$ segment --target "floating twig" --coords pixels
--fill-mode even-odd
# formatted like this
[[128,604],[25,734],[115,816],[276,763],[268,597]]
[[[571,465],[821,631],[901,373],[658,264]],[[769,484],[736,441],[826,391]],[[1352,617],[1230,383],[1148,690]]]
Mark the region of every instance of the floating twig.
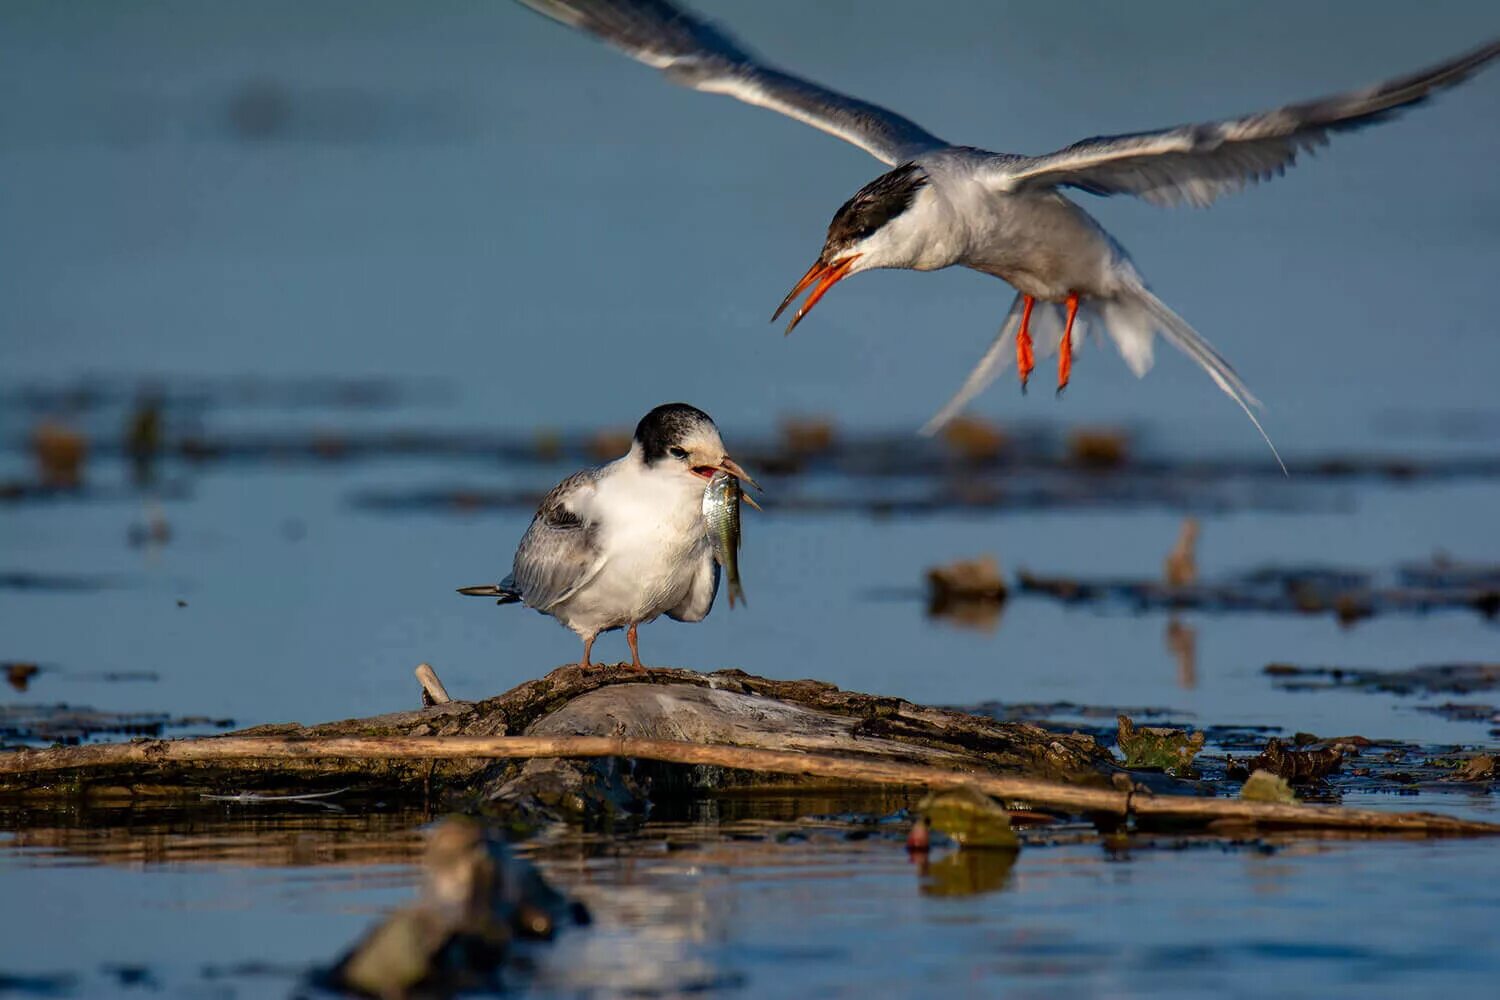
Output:
[[239,803],[300,802],[327,799],[350,791],[349,786],[333,790],[314,793],[290,794],[270,794],[246,792],[227,795],[211,794],[204,793],[200,797],[206,800]]

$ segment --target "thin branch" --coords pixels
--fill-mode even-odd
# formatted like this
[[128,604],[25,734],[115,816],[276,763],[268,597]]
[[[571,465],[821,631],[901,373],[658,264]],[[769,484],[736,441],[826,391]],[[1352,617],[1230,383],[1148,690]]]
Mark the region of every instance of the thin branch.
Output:
[[1500,825],[1428,813],[1406,813],[1180,796],[1154,796],[1047,781],[831,755],[756,749],[665,740],[578,736],[452,737],[373,737],[297,738],[227,736],[196,739],[144,741],[20,751],[0,756],[0,775],[113,767],[122,765],[262,759],[501,759],[621,757],[878,784],[942,788],[968,785],[998,798],[1075,812],[1290,828],[1424,834],[1500,834]]
[[424,695],[424,704],[438,705],[450,703],[452,700],[433,668],[425,662],[419,664],[415,669],[415,674],[422,687]]

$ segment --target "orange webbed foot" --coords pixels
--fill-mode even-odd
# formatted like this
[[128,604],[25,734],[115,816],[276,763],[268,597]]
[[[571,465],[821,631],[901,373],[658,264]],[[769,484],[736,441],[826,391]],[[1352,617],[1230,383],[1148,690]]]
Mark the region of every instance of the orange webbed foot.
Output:
[[1071,292],[1066,299],[1066,318],[1065,329],[1059,347],[1058,381],[1057,390],[1059,396],[1069,383],[1072,364],[1072,334],[1074,323],[1079,306],[1080,297],[1077,292]]
[[1035,302],[1033,296],[1027,295],[1023,297],[1023,312],[1017,336],[1017,364],[1021,387],[1024,394],[1031,373],[1035,366],[1033,344],[1029,326]]

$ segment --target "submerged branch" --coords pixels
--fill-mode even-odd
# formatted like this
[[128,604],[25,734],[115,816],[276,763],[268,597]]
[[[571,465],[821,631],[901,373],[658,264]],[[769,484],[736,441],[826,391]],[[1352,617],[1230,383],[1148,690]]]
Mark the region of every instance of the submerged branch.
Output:
[[969,786],[993,796],[1066,811],[1191,822],[1210,822],[1284,828],[1425,834],[1500,834],[1500,825],[1426,813],[1402,813],[1323,806],[1147,794],[893,762],[855,759],[836,755],[770,750],[656,739],[580,736],[330,737],[326,738],[232,737],[162,740],[19,751],[0,757],[0,774],[31,774],[129,765],[256,759],[504,759],[620,757],[877,784],[945,788]]

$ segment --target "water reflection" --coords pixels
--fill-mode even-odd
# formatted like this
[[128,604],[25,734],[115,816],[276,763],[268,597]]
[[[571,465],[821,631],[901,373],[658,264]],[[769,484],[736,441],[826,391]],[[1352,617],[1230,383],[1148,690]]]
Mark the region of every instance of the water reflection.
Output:
[[915,859],[923,895],[940,896],[966,896],[1003,890],[1009,883],[1020,853],[1014,850],[959,849],[947,853],[930,862],[924,854]]
[[1003,620],[1005,606],[1003,602],[984,598],[964,599],[946,598],[930,598],[927,608],[927,617],[958,628],[971,630],[991,635],[997,632]]
[[[670,995],[727,988],[811,994],[1033,991],[1089,992],[1106,965],[1119,993],[1151,992],[1186,982],[1202,993],[1244,974],[1323,993],[1349,984],[1349,955],[1400,954],[1457,991],[1500,973],[1482,927],[1500,901],[1500,887],[1473,877],[1491,848],[1478,842],[1359,843],[1120,836],[1103,844],[1087,827],[1053,827],[1027,834],[1024,851],[954,851],[914,867],[901,847],[907,824],[902,795],[822,795],[805,800],[789,795],[703,801],[685,807],[684,817],[609,836],[560,829],[521,846],[554,886],[589,906],[594,925],[568,931],[535,953],[532,971],[508,985],[526,995]],[[0,985],[19,993],[94,996],[123,989],[120,969],[171,993],[198,988],[286,994],[314,967],[325,966],[376,917],[412,899],[424,814],[378,810],[334,816],[202,806],[187,809],[0,809],[0,876],[29,899],[67,901],[60,907],[31,903],[0,945]],[[117,916],[127,906],[150,919],[122,924]],[[1411,972],[1392,968],[1393,983],[1417,986]],[[1363,919],[1373,908],[1387,914],[1379,927]],[[1421,893],[1403,885],[1420,870]]]
[[1171,615],[1168,619],[1164,635],[1166,649],[1176,663],[1178,686],[1186,691],[1197,687],[1197,648],[1198,632],[1196,628],[1183,622],[1177,615]]
[[145,865],[224,865],[258,868],[325,866],[409,865],[418,857],[421,845],[419,828],[427,817],[415,811],[349,813],[334,815],[285,807],[266,811],[237,806],[174,808],[123,808],[33,809],[10,806],[0,809],[0,830],[8,831],[0,848],[32,866],[92,864],[133,868]]

